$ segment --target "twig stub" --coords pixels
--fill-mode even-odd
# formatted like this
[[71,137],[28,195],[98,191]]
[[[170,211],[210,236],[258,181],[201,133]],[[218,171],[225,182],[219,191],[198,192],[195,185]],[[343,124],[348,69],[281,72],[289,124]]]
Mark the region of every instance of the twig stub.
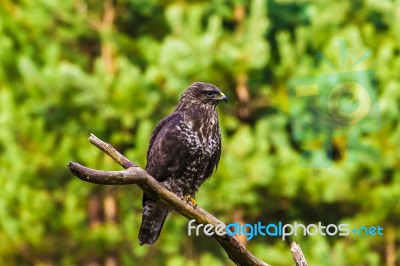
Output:
[[300,247],[297,243],[293,241],[291,245],[291,249],[290,249],[292,253],[294,261],[295,261],[296,265],[297,266],[306,266],[308,265],[305,258],[303,253]]

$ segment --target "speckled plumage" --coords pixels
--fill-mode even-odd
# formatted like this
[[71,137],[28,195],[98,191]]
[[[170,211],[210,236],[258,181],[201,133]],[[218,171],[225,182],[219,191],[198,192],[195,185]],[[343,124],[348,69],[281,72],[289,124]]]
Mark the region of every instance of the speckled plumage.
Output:
[[[146,171],[160,182],[167,188],[182,197],[187,196],[193,197],[205,180],[211,176],[219,161],[221,150],[221,138],[216,107],[217,103],[221,101],[226,101],[226,97],[215,85],[199,82],[195,82],[182,95],[178,105],[174,112],[160,121],[155,128],[151,136],[147,154],[147,162]],[[143,211],[142,222],[139,234],[139,243],[150,245],[157,240],[170,209],[166,206],[143,195]]]

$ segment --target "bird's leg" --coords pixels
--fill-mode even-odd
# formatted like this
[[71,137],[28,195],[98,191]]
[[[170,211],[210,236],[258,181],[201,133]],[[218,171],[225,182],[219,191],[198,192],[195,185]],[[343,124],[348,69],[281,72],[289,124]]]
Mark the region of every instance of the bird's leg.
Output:
[[197,203],[193,197],[189,195],[185,195],[184,198],[188,203],[190,202],[195,207],[197,207]]

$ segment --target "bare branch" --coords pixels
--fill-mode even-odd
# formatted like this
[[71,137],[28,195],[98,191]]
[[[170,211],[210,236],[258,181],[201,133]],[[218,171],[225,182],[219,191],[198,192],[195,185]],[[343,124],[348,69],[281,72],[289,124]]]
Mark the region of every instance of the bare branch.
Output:
[[132,172],[131,167],[125,170],[117,171],[107,171],[91,169],[74,162],[70,162],[68,165],[72,174],[73,174],[82,180],[91,183],[106,185],[117,185],[138,184],[142,183],[146,177],[147,173],[142,169],[138,167],[132,169],[136,169],[135,170],[132,175]]
[[[105,171],[88,168],[74,162],[70,162],[68,166],[73,174],[85,182],[108,185],[119,185],[136,184],[148,195],[154,199],[160,201],[182,215],[191,220],[195,219],[197,224],[212,224],[214,229],[218,226],[225,228],[225,224],[206,211],[199,207],[192,205],[164,187],[155,179],[145,171],[129,160],[117,151],[109,144],[102,141],[92,134],[89,138],[90,142],[112,158],[126,170],[118,171]],[[269,266],[253,255],[235,238],[226,234],[221,236],[214,233],[213,236],[220,244],[234,263],[238,265],[256,265]]]
[[136,167],[138,166],[129,160],[115,149],[112,145],[102,141],[102,140],[98,138],[93,134],[91,132],[89,139],[90,142],[102,151],[108,155],[125,169],[129,168],[130,167]]
[[294,260],[296,264],[296,266],[307,266],[307,263],[303,253],[300,247],[296,242],[292,242],[291,246],[291,250],[293,257]]

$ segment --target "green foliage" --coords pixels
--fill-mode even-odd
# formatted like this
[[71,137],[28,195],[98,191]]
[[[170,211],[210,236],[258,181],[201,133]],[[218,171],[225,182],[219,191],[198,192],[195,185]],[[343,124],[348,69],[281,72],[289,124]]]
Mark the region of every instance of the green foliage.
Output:
[[[248,1],[144,1],[134,0],[108,1],[4,1],[0,6],[0,131],[0,265],[81,265],[95,260],[102,264],[110,255],[122,265],[225,265],[232,264],[217,243],[208,236],[187,236],[187,220],[174,214],[168,219],[158,242],[152,247],[140,247],[136,241],[141,219],[141,191],[133,186],[108,188],[83,183],[69,173],[66,164],[72,160],[100,169],[118,169],[117,165],[87,143],[88,134],[92,132],[109,142],[139,165],[144,166],[148,139],[155,124],[173,109],[184,88],[198,80],[214,83],[228,95],[229,104],[219,107],[223,139],[223,152],[218,170],[199,192],[197,200],[200,205],[229,224],[239,220],[249,223],[263,222],[348,224],[352,227],[378,225],[384,227],[384,237],[351,235],[345,237],[295,236],[284,242],[278,238],[257,236],[246,244],[251,252],[272,265],[292,265],[289,243],[294,239],[301,245],[310,265],[393,265],[400,262],[399,243],[400,191],[400,122],[400,64],[399,3],[395,1],[342,1],[322,2],[262,0]],[[348,66],[368,48],[373,54],[356,69],[373,69],[376,74],[381,118],[378,132],[342,130],[343,135],[352,134],[353,139],[335,135],[333,140],[335,156],[331,168],[302,168],[299,163],[302,149],[306,144],[292,138],[290,110],[298,121],[309,121],[307,115],[289,105],[285,82],[291,78],[323,75],[339,71],[315,57],[319,52],[336,66],[341,65],[337,39],[344,39],[347,45]],[[347,161],[347,157],[365,158],[365,151],[347,155],[347,142],[353,140],[379,148],[380,162]],[[101,222],[93,226],[89,209],[92,195],[99,197]],[[110,196],[115,200],[117,213],[114,220],[107,219],[106,199]],[[330,161],[326,153],[320,153],[311,159],[321,162]],[[367,129],[378,125],[366,124]],[[390,257],[397,262],[389,264]]]

